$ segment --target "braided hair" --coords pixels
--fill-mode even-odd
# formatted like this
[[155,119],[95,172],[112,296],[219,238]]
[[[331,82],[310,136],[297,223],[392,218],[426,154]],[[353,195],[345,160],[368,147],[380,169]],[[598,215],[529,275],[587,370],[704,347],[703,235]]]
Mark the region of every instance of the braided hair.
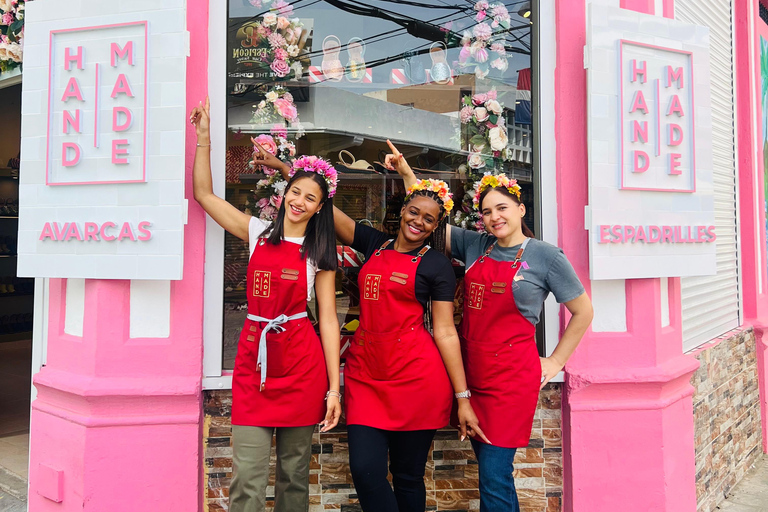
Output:
[[405,197],[404,206],[408,204],[415,196],[425,196],[437,202],[440,208],[440,217],[436,227],[426,241],[426,244],[441,253],[445,254],[446,240],[446,225],[448,221],[448,216],[445,209],[443,200],[434,192],[430,190],[417,190]]

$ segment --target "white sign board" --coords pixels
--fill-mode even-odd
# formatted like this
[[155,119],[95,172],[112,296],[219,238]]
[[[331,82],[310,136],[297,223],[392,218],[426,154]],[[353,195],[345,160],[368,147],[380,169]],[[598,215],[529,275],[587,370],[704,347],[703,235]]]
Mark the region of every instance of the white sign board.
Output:
[[133,8],[125,1],[103,2],[96,9],[56,0],[37,0],[26,5],[25,54],[22,105],[22,139],[18,257],[18,276],[36,277],[119,279],[181,279],[183,264],[183,238],[187,207],[184,195],[186,107],[186,60],[188,49],[185,1],[160,2]]
[[595,280],[710,275],[715,273],[716,249],[715,245],[713,173],[708,29],[668,19],[605,6],[593,10],[590,4],[587,48],[588,84],[589,202],[585,225],[590,233],[590,277]]

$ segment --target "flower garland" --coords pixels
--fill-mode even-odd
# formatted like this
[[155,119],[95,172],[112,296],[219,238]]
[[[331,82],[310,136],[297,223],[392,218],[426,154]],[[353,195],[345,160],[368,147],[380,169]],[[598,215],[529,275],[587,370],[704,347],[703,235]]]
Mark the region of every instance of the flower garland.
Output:
[[[259,102],[250,122],[252,124],[266,124],[278,122],[299,123],[298,111],[291,93],[281,86],[275,86],[265,94],[265,98]],[[299,124],[299,128],[301,132],[301,125]]]
[[492,68],[504,73],[508,67],[508,58],[505,43],[505,37],[510,27],[510,15],[505,5],[501,2],[491,3],[485,0],[480,0],[473,6],[476,13],[474,19],[476,23],[470,32],[469,30],[464,31],[461,41],[461,49],[458,62],[461,67],[473,71],[477,78],[485,78],[490,72]]
[[328,188],[328,198],[332,198],[336,193],[338,181],[338,174],[335,168],[325,159],[315,156],[303,156],[293,162],[292,171],[288,174],[292,177],[300,171],[316,173],[323,177],[327,184]]
[[460,120],[465,129],[463,133],[463,146],[469,150],[467,165],[478,174],[482,168],[500,169],[503,167],[503,162],[509,160],[513,154],[507,149],[508,137],[503,114],[504,107],[497,99],[497,91],[493,89],[487,93],[479,93],[472,96],[464,96],[463,101],[464,106],[459,113]]
[[418,181],[408,189],[405,199],[406,204],[410,200],[411,196],[417,191],[430,191],[436,193],[443,203],[443,207],[445,211],[445,215],[450,215],[451,212],[454,206],[453,195],[445,181],[433,179],[423,179]]
[[24,15],[25,13],[25,0],[0,0],[0,73],[9,71],[22,65],[23,49]]
[[479,210],[480,200],[481,195],[486,189],[491,188],[504,187],[512,194],[516,195],[518,199],[520,199],[521,193],[521,188],[518,184],[516,179],[510,179],[504,174],[497,174],[485,173],[481,180],[476,181],[473,186],[475,193],[473,199],[473,205],[475,210]]
[[283,0],[250,0],[251,5],[257,8],[269,7],[270,11],[263,15],[260,21],[253,21],[243,26],[238,33],[238,37],[248,40],[249,47],[263,64],[269,67],[275,78],[280,79],[300,78],[303,73],[303,67],[298,58],[302,50],[300,46],[301,37],[304,30],[304,24],[297,18],[288,18],[293,12],[293,6]]

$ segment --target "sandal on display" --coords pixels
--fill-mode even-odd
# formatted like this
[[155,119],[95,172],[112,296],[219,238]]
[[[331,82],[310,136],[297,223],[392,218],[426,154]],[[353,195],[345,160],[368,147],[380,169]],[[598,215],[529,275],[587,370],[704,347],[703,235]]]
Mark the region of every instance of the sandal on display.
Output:
[[344,73],[344,68],[339,58],[341,44],[339,38],[334,35],[329,35],[324,39],[322,44],[323,58],[321,69],[326,80],[339,82],[343,77]]
[[426,81],[426,72],[423,65],[416,52],[411,50],[404,52],[404,56],[402,60],[403,64],[403,68],[406,75],[411,84],[424,84]]
[[440,42],[436,42],[431,45],[429,53],[432,61],[432,66],[430,70],[430,73],[432,81],[439,84],[446,84],[450,82],[452,75],[451,69],[446,60],[447,55],[445,43]]
[[348,62],[347,66],[348,74],[347,78],[351,82],[361,82],[365,76],[366,66],[364,54],[365,54],[365,43],[360,37],[352,37],[347,44]]
[[350,170],[359,171],[367,171],[376,172],[375,168],[367,161],[363,159],[356,159],[348,150],[343,150],[338,153],[339,160],[338,164],[345,167]]

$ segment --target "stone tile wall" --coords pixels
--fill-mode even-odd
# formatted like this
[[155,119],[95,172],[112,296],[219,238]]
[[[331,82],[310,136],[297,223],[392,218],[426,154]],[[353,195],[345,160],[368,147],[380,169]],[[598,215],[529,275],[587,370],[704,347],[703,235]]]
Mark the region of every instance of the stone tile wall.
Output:
[[702,364],[692,377],[692,384],[695,388],[694,404],[696,480],[699,512],[717,511],[718,505],[761,455],[761,431],[755,335],[753,329],[731,331],[693,353]]
[[[530,445],[518,451],[515,463],[515,478],[522,509],[528,512],[559,512],[562,507],[561,395],[560,384],[549,384],[541,394],[534,422]],[[428,461],[426,480],[428,498],[427,511],[479,512],[478,466],[469,442],[459,442],[455,430],[445,429],[437,433]],[[337,510],[343,512],[359,512],[360,508],[349,471],[346,432],[342,426],[329,433],[316,433],[311,464],[310,512]],[[228,490],[232,475],[231,421],[231,391],[206,391],[205,396],[204,440],[205,490],[204,511],[217,512],[228,510]],[[274,472],[267,496],[273,497]]]

